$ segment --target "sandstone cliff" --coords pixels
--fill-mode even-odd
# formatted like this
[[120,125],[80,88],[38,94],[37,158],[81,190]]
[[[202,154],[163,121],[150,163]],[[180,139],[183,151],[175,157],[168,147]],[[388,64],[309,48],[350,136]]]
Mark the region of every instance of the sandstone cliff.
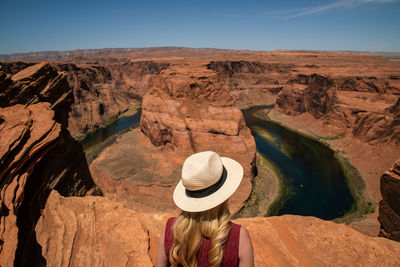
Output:
[[95,64],[76,65],[74,64],[57,64],[56,67],[60,72],[64,72],[66,76],[74,97],[74,102],[71,106],[71,111],[69,119],[69,124],[68,128],[73,136],[77,136],[88,131],[89,131],[116,116],[129,107],[129,99],[125,92],[119,92],[112,82],[112,76],[108,69],[103,66]]
[[153,79],[162,69],[166,68],[169,64],[150,61],[129,62],[100,65],[98,63],[90,64],[56,63],[51,64],[44,62],[36,64],[20,62],[0,63],[0,108],[16,104],[22,104],[27,105],[43,101],[51,103],[56,115],[56,121],[68,126],[72,136],[77,137],[96,128],[124,112],[134,103],[140,100],[150,86]]
[[381,224],[381,229],[379,235],[393,240],[400,241],[400,159],[394,164],[393,168],[384,173],[381,178],[381,189],[382,199],[379,203],[379,215],[378,219]]
[[106,122],[116,117],[128,109],[130,105],[141,98],[149,87],[153,77],[169,64],[163,63],[158,63],[150,61],[144,61],[142,62],[133,62],[117,63],[101,65],[97,63],[93,64],[74,64],[70,63],[66,64],[60,63],[56,64],[55,67],[66,74],[69,84],[72,89],[74,97],[74,102],[71,108],[71,113],[69,119],[69,129],[73,136],[78,136],[94,129]]
[[210,69],[215,71],[220,75],[222,82],[224,88],[230,92],[239,106],[267,104],[274,102],[274,95],[280,92],[295,67],[295,65],[288,63],[268,63],[256,61],[249,61],[241,60],[239,61],[212,61],[206,66]]
[[34,228],[44,206],[51,189],[55,189],[65,196],[81,196],[101,193],[93,182],[90,175],[84,154],[79,144],[73,139],[62,125],[54,121],[54,112],[50,109],[54,106],[45,102],[24,106],[19,104],[0,109],[0,180],[1,184],[0,199],[1,220],[0,225],[0,266],[26,266],[27,262],[42,263],[43,259],[41,255],[40,247],[37,242]]
[[400,98],[398,98],[397,102],[391,106],[387,108],[382,112],[378,113],[365,112],[361,112],[357,114],[357,119],[352,133],[356,136],[363,139],[367,141],[386,140],[395,142],[400,144]]
[[73,99],[72,92],[67,82],[67,77],[62,73],[58,73],[56,69],[47,63],[45,62],[23,68],[18,72],[14,74],[7,74],[0,70],[0,84],[1,88],[0,93],[0,107],[5,107],[17,104],[29,105],[40,102],[47,102],[51,103],[51,109],[55,111],[55,117],[56,121],[66,126],[67,124],[68,115]]
[[140,125],[141,130],[155,146],[163,146],[178,151],[186,157],[191,154],[202,151],[212,150],[223,156],[231,157],[241,163],[244,168],[245,177],[233,202],[236,210],[248,197],[251,191],[251,180],[254,170],[256,148],[255,143],[250,131],[246,125],[241,111],[237,107],[232,107],[234,100],[227,89],[223,87],[219,75],[213,71],[200,66],[174,66],[163,71],[154,82],[151,89],[144,97],[142,105],[142,115]]
[[301,90],[303,86],[297,87],[290,86],[284,88],[284,90],[280,93],[276,103],[277,109],[291,115],[295,115],[308,112],[318,119],[320,117],[334,111],[334,106],[336,99],[335,93],[332,89],[332,80],[317,74],[314,74],[309,76],[299,75],[294,80],[290,80],[288,84],[295,83],[306,86],[303,90]]
[[[128,207],[143,211],[171,210],[175,209],[172,199],[173,186],[180,180],[180,169],[186,157],[196,152],[211,150],[215,151],[221,155],[230,157],[240,162],[244,166],[245,177],[230,206],[237,212],[251,193],[251,180],[253,176],[256,147],[250,131],[246,126],[242,113],[239,109],[233,106],[234,100],[227,89],[223,88],[218,74],[202,65],[194,64],[190,65],[176,64],[162,71],[153,81],[151,89],[143,97],[140,127],[141,133],[135,130],[127,133],[118,138],[114,144],[102,152],[97,159],[92,162],[90,168],[94,178],[108,198],[122,202]],[[158,199],[153,198],[154,193],[158,195]]]
[[[73,266],[77,265],[92,266],[152,266],[155,262],[158,241],[160,233],[170,215],[157,213],[149,214],[137,213],[124,207],[120,204],[100,197],[66,198],[53,191],[50,195],[43,213],[36,227],[37,239],[42,248],[43,256],[49,266]],[[400,243],[383,238],[365,236],[344,225],[322,220],[312,217],[286,215],[277,217],[240,219],[235,221],[248,229],[254,248],[255,266],[349,266],[353,265],[366,266],[397,266],[400,261]]]
[[373,77],[361,77],[323,76],[318,74],[304,75],[299,73],[296,77],[289,79],[277,97],[275,109],[288,115],[298,115],[304,113],[309,113],[316,119],[321,119],[327,124],[333,125],[338,127],[349,134],[368,142],[399,142],[398,117],[397,104],[396,100],[400,90],[396,82],[392,83],[389,77],[381,78]]

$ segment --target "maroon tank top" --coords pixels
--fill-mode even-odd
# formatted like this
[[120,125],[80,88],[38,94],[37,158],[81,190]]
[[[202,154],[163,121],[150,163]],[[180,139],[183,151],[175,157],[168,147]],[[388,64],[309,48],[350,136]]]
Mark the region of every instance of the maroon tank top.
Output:
[[[240,225],[230,222],[230,229],[227,242],[224,248],[224,253],[223,260],[221,266],[238,266],[239,260],[239,249]],[[202,237],[201,244],[199,250],[197,254],[197,261],[199,267],[209,267],[209,252],[211,248],[211,243],[209,239]],[[164,239],[165,253],[169,261],[169,252],[172,247],[173,241],[174,240],[173,233],[173,224],[176,218],[174,217],[168,219],[165,232],[165,241]]]

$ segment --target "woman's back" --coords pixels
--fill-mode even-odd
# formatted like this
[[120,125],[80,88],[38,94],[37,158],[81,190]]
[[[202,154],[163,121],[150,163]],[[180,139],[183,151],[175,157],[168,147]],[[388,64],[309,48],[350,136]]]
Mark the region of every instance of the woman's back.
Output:
[[[239,258],[239,241],[241,226],[232,222],[231,221],[230,228],[228,238],[224,246],[223,251],[223,266],[238,266]],[[202,237],[201,241],[200,246],[197,253],[197,263],[199,267],[206,266],[210,266],[209,259],[209,253],[212,247],[210,239]],[[173,244],[174,239],[173,228],[173,224],[176,218],[168,218],[165,230],[165,236],[164,240],[165,252],[166,257],[169,258],[169,252]]]

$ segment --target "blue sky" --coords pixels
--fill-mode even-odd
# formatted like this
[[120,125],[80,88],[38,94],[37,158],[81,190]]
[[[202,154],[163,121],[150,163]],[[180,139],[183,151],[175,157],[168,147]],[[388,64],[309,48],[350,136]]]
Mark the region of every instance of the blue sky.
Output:
[[100,48],[167,46],[202,47],[259,50],[294,49],[319,50],[395,51],[400,52],[400,0],[320,0],[300,1],[296,0],[266,1],[210,1],[206,0],[192,1],[159,0],[135,1],[91,1],[79,0],[61,1],[57,0],[45,1],[1,0],[0,11],[0,54],[22,52]]

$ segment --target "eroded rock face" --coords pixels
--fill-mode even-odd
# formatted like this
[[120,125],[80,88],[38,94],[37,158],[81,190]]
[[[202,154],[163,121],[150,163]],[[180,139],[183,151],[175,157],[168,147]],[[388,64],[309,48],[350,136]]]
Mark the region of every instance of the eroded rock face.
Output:
[[[160,213],[146,214],[137,213],[125,208],[119,203],[113,202],[101,197],[87,197],[81,198],[73,197],[65,198],[53,191],[48,199],[46,206],[36,228],[37,239],[42,247],[43,256],[49,266],[72,265],[95,266],[99,265],[134,266],[151,266],[155,263],[159,236],[169,215]],[[382,238],[365,236],[344,225],[322,220],[312,217],[287,215],[277,217],[240,219],[235,221],[247,229],[251,237],[254,249],[255,266],[345,266],[357,264],[364,266],[397,266],[400,259],[400,243]]]
[[206,67],[217,72],[221,76],[223,87],[230,91],[231,95],[235,98],[237,104],[241,106],[254,105],[261,105],[270,104],[275,101],[274,95],[280,92],[286,82],[295,66],[293,64],[277,63],[268,63],[256,61],[247,61],[242,60],[238,61],[211,61]]
[[[399,100],[395,103],[392,102],[396,94],[398,94],[398,88],[390,85],[387,79],[372,77],[340,77],[330,76],[328,77],[316,74],[308,75],[298,74],[295,78],[289,79],[277,97],[275,109],[288,115],[298,115],[307,112],[311,114],[317,119],[323,119],[327,124],[334,125],[343,129],[349,129],[351,135],[368,142],[383,142],[390,141],[399,142],[399,113],[397,108]],[[390,102],[394,103],[390,106]]]
[[[58,73],[56,69],[46,62],[42,62],[31,66],[29,66],[12,75],[3,73],[0,72],[0,86],[2,86],[0,93],[0,107],[5,107],[17,104],[29,105],[40,102],[47,102],[51,103],[51,109],[55,111],[55,120],[60,123],[66,126],[67,124],[68,114],[73,100],[72,91],[68,84],[66,76],[62,73]],[[12,68],[8,71],[12,72]]]
[[384,112],[380,113],[360,112],[362,113],[357,114],[357,119],[354,126],[353,131],[354,135],[367,141],[385,141],[389,140],[400,144],[400,98],[398,98],[397,102],[391,106],[387,108]]
[[327,78],[316,74],[314,74],[309,76],[299,75],[294,79],[289,82],[296,82],[307,87],[300,91],[298,87],[292,88],[294,87],[288,86],[288,88],[284,88],[276,100],[277,109],[289,115],[295,115],[308,112],[316,118],[326,115],[328,113],[333,111],[335,103],[335,93],[332,89],[332,81]]
[[149,232],[139,215],[131,210],[126,209],[119,203],[110,201],[101,197],[72,197],[66,198],[59,195],[56,191],[52,191],[48,199],[45,209],[36,226],[36,234],[38,242],[42,248],[42,252],[48,266],[152,266],[149,254]]
[[[153,85],[143,98],[140,128],[141,132],[134,130],[124,134],[111,146],[103,151],[92,163],[90,168],[96,183],[100,186],[107,197],[122,202],[128,207],[141,211],[170,211],[176,208],[172,200],[172,194],[174,187],[181,178],[180,171],[184,160],[191,154],[202,151],[212,150],[223,156],[230,157],[240,162],[244,166],[245,177],[231,204],[232,211],[237,212],[250,194],[256,150],[255,143],[250,131],[246,126],[241,111],[237,108],[232,106],[234,101],[227,90],[221,87],[221,82],[218,74],[202,65],[175,65],[161,72],[159,76],[153,81]],[[156,194],[157,198],[152,197]]]
[[246,227],[251,237],[254,248],[255,260],[255,266],[347,266],[357,264],[361,266],[396,266],[400,260],[400,247],[399,243],[376,237],[369,237],[358,232],[345,225],[318,219],[314,217],[305,217],[288,215],[278,217],[260,218],[240,219],[236,221]]
[[400,241],[400,160],[398,160],[393,167],[393,168],[383,174],[380,181],[381,183],[381,189],[382,199],[379,203],[379,215],[378,219],[381,224],[381,229],[379,235],[393,240]]
[[54,121],[54,112],[50,103],[44,102],[25,106],[19,104],[9,107],[0,109],[0,172],[1,192],[0,207],[1,211],[0,236],[1,241],[0,248],[0,266],[25,265],[27,261],[35,263],[42,263],[43,259],[35,236],[34,227],[40,215],[40,210],[44,207],[50,189],[58,189],[64,196],[77,195],[81,196],[101,193],[92,180],[89,172],[84,154],[80,146],[59,123]]
[[128,108],[131,99],[126,92],[120,91],[116,88],[112,82],[112,77],[110,72],[106,67],[95,64],[78,65],[72,64],[56,64],[57,69],[65,73],[74,96],[74,103],[71,107],[71,111],[70,115],[68,128],[73,136],[78,136],[83,133],[89,131],[107,121],[118,115]]
[[7,62],[9,63],[4,62],[0,62],[0,71],[4,71],[7,75],[8,74],[12,75],[20,71],[25,68],[26,68],[35,64],[36,63],[31,63],[20,61],[16,61],[14,62]]
[[237,197],[235,210],[246,200],[251,191],[251,179],[253,175],[256,148],[255,143],[250,131],[246,125],[241,111],[235,107],[231,107],[234,101],[227,90],[222,87],[219,77],[214,71],[208,70],[202,66],[189,68],[173,67],[162,72],[159,78],[153,85],[152,89],[144,96],[142,106],[142,115],[140,125],[141,130],[155,146],[161,146],[178,151],[186,157],[193,153],[210,150],[217,152],[222,156],[230,157],[241,163],[244,168],[245,176]]
[[78,136],[94,129],[104,123],[116,117],[125,111],[136,101],[139,101],[149,87],[152,80],[155,75],[168,66],[168,63],[157,63],[150,61],[142,62],[130,62],[101,65],[97,63],[91,64],[83,64],[61,63],[54,65],[60,72],[64,72],[73,91],[74,99],[69,119],[69,130],[73,136]]
[[149,88],[155,76],[168,67],[171,63],[166,63],[150,61],[129,61],[124,63],[108,64],[107,66],[110,71],[113,78],[114,84],[121,90],[126,91],[141,98],[146,92]]

